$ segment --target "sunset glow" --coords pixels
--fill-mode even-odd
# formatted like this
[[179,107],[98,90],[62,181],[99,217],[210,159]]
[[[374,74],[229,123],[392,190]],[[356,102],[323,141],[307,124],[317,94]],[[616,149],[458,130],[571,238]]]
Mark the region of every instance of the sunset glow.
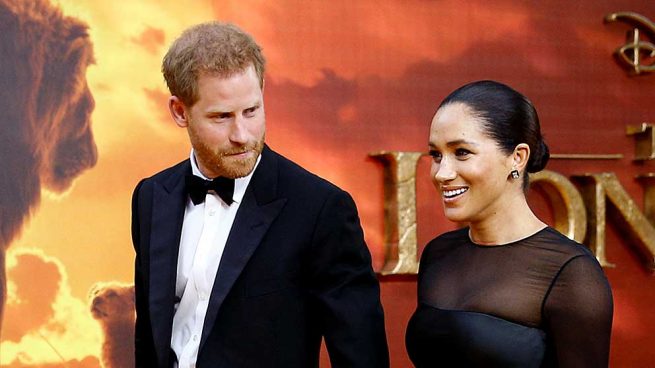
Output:
[[[625,125],[655,120],[652,106],[655,76],[629,78],[614,62],[611,52],[623,41],[624,31],[602,25],[603,15],[623,7],[592,2],[566,12],[552,5],[512,1],[489,2],[343,0],[324,2],[238,0],[181,2],[152,0],[109,2],[90,0],[53,0],[65,14],[87,22],[97,61],[87,69],[87,78],[94,98],[93,131],[98,150],[98,164],[82,174],[64,195],[45,193],[19,238],[9,247],[8,262],[9,292],[0,347],[0,365],[10,367],[76,361],[76,366],[99,367],[102,331],[90,313],[89,291],[98,282],[132,283],[134,252],[130,236],[131,194],[139,180],[189,157],[188,134],[173,123],[166,106],[169,95],[159,68],[168,46],[187,26],[214,19],[233,22],[247,31],[261,44],[268,62],[265,87],[267,142],[272,148],[351,193],[356,203],[376,270],[384,264],[384,195],[382,166],[370,158],[368,154],[384,150],[426,152],[429,124],[438,102],[452,89],[474,79],[495,79],[508,82],[530,97],[538,108],[545,136],[553,152],[574,152],[586,147],[595,152],[621,152],[625,160],[587,163],[596,172],[618,172],[635,199],[643,192],[633,178],[654,166],[633,167],[633,141],[625,135]],[[637,329],[646,330],[643,314],[653,293],[637,288],[653,280],[640,268],[630,269],[634,256],[625,255],[626,263],[608,272],[615,291],[615,330],[625,347]],[[392,360],[398,366],[409,366],[403,344],[405,323],[415,302],[415,283],[396,279],[381,282]],[[420,248],[435,235],[456,227],[445,219],[428,176],[429,158],[418,165],[417,186]],[[548,165],[568,175],[579,173],[576,164],[557,162]],[[619,272],[633,272],[631,282],[620,283]],[[640,1],[624,1],[625,8],[639,8]],[[615,243],[612,256],[628,251]],[[655,19],[655,7],[645,10]],[[634,295],[652,293],[642,300]]]

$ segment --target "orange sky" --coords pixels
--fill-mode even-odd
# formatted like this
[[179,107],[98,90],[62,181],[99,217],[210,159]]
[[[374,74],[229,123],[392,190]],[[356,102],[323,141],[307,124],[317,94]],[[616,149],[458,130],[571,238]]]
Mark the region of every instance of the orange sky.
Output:
[[[271,2],[250,0],[181,2],[150,0],[111,2],[88,0],[62,0],[58,2],[66,14],[88,22],[97,62],[86,74],[96,102],[92,123],[100,159],[95,167],[82,175],[66,195],[56,196],[46,193],[38,210],[11,249],[9,261],[11,288],[27,284],[13,280],[11,270],[31,258],[31,269],[46,272],[41,284],[59,288],[50,297],[54,304],[39,311],[44,326],[12,326],[29,332],[22,340],[2,343],[0,364],[9,364],[20,354],[40,363],[57,361],[35,330],[45,335],[60,347],[65,359],[80,359],[99,352],[99,328],[88,313],[87,293],[97,281],[132,282],[133,252],[130,237],[130,195],[138,180],[187,157],[189,150],[185,132],[175,127],[166,111],[167,93],[159,69],[166,46],[187,26],[214,18],[235,22],[254,35],[263,47],[268,63],[266,98],[269,143],[284,154],[350,191],[357,201],[376,269],[382,264],[382,169],[366,155],[381,150],[425,151],[428,125],[437,102],[449,91],[471,79],[492,78],[511,81],[543,106],[542,121],[565,119],[557,131],[544,128],[556,151],[574,151],[585,138],[580,132],[592,132],[611,119],[621,119],[628,109],[636,121],[653,119],[652,109],[633,101],[653,101],[637,89],[625,102],[627,108],[603,111],[602,117],[584,109],[589,92],[568,77],[578,74],[584,86],[599,84],[600,70],[617,70],[616,77],[601,79],[608,88],[625,88],[624,74],[606,55],[622,42],[623,30],[605,28],[601,17],[618,6],[598,5],[583,23],[561,22],[570,37],[560,43],[540,41],[562,37],[557,23],[544,20],[579,16],[551,9],[527,8],[525,2],[501,1],[490,7],[487,2],[346,0],[329,2],[289,0]],[[419,210],[426,225],[419,235],[420,242],[452,226],[444,222],[436,197],[427,180],[419,182]],[[624,123],[606,129],[615,139],[604,148],[629,155],[632,142],[623,136]],[[579,94],[564,102],[547,88],[549,82],[563,85]],[[582,50],[588,55],[603,55],[596,64],[572,60]],[[643,79],[629,83],[653,87],[653,83]],[[422,161],[420,175],[427,175],[427,163]],[[639,2],[624,2],[639,12]],[[46,327],[62,323],[58,332]],[[557,103],[554,109],[549,112],[549,103]]]
[[[297,141],[306,141],[307,132],[286,130],[281,121],[293,126],[310,117],[287,114],[296,110],[277,106],[295,98],[292,90],[312,89],[318,93],[328,83],[322,71],[330,69],[337,84],[341,78],[345,82],[357,75],[370,76],[385,75],[399,79],[409,64],[422,59],[445,61],[469,46],[463,40],[468,36],[455,34],[450,41],[441,36],[437,47],[419,47],[434,40],[437,35],[431,29],[429,19],[446,17],[464,24],[473,20],[483,25],[489,25],[496,13],[507,12],[502,7],[489,13],[481,13],[471,6],[467,7],[466,17],[451,17],[458,7],[448,3],[429,7],[423,2],[390,3],[381,7],[375,2],[360,2],[355,12],[347,11],[350,2],[334,3],[330,6],[313,3],[300,7],[279,3],[274,7],[261,2],[221,2],[216,4],[197,2],[191,7],[172,2],[162,6],[160,1],[143,1],[127,3],[89,1],[60,1],[64,12],[88,22],[98,63],[88,69],[88,77],[96,102],[93,126],[99,153],[98,166],[81,176],[71,191],[65,196],[46,195],[41,206],[15,247],[36,247],[61,260],[71,275],[72,292],[79,297],[84,295],[93,281],[115,279],[129,281],[132,276],[131,260],[133,256],[129,234],[129,199],[135,183],[141,178],[182,159],[189,153],[185,132],[175,127],[166,112],[166,89],[159,71],[161,58],[168,43],[188,25],[215,17],[236,22],[252,33],[264,47],[269,63],[270,90],[283,89],[290,93],[271,102],[275,119],[269,118],[269,140],[277,146],[297,145]],[[325,170],[325,167],[338,167],[342,156],[327,154],[323,145],[304,142],[301,153],[306,157],[320,157],[320,161],[306,162],[313,170],[321,169],[332,180],[342,184],[348,181],[349,170]],[[512,10],[501,27],[482,38],[492,40],[501,37],[526,18],[519,10]],[[337,118],[350,115],[349,125],[359,124],[353,104],[336,108]],[[402,23],[411,28],[403,33],[392,31],[394,23]],[[339,85],[331,87],[322,98],[340,94]],[[366,162],[367,150],[358,150],[359,165]],[[424,149],[420,141],[402,145],[412,149]],[[382,239],[371,230],[378,245]],[[449,45],[456,53],[441,50]],[[418,18],[410,22],[409,17],[418,14]],[[277,19],[289,19],[283,25]],[[314,111],[302,111],[311,116]]]

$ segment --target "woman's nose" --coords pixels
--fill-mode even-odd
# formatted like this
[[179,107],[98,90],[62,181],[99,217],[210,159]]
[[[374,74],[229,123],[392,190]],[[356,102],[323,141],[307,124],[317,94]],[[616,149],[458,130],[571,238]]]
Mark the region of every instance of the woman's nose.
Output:
[[456,178],[457,175],[454,166],[450,162],[450,160],[444,157],[439,164],[435,163],[432,165],[437,165],[434,174],[434,178],[436,181],[441,183],[450,181]]

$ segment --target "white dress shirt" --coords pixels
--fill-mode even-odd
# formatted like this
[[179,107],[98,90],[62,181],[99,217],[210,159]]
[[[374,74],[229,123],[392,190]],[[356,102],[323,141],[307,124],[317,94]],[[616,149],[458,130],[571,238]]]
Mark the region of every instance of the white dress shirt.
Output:
[[[213,191],[208,192],[203,203],[196,205],[189,198],[187,201],[181,235],[177,267],[176,288],[176,297],[181,298],[174,315],[172,331],[171,347],[176,354],[179,368],[194,368],[196,362],[205,318],[214,281],[227,239],[235,217],[253,173],[254,169],[248,176],[236,179],[232,204],[228,205]],[[207,180],[198,167],[192,150],[190,157],[193,174]],[[255,165],[255,169],[261,160],[261,155]]]

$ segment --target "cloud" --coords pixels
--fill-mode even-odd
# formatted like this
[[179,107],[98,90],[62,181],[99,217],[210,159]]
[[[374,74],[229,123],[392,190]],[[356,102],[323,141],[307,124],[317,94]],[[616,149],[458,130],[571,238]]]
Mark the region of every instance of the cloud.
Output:
[[170,94],[157,88],[143,88],[143,92],[147,100],[153,115],[156,117],[156,121],[164,123],[164,125],[170,128],[175,128],[177,127],[173,122],[170,114],[168,108],[168,101]]
[[[620,108],[609,111],[593,111],[597,105],[587,103],[593,92],[584,86],[598,79],[597,69],[591,69],[579,79],[573,80],[570,75],[580,75],[579,54],[594,55],[601,53],[595,46],[573,36],[568,42],[577,47],[563,48],[554,43],[538,43],[533,40],[547,40],[562,34],[576,35],[574,28],[566,29],[540,20],[538,10],[504,8],[512,14],[512,22],[525,23],[523,32],[510,31],[503,24],[493,28],[487,13],[463,14],[470,33],[455,46],[443,49],[440,42],[451,42],[453,37],[460,37],[457,32],[435,33],[427,45],[436,45],[440,56],[428,55],[414,59],[398,54],[404,68],[386,74],[384,67],[369,62],[367,71],[351,75],[344,72],[344,66],[326,67],[327,61],[320,62],[320,75],[309,82],[271,70],[266,85],[267,140],[274,148],[311,170],[343,187],[354,195],[372,253],[381,252],[383,233],[383,212],[380,203],[383,193],[382,167],[366,157],[369,153],[382,150],[411,151],[426,151],[429,125],[439,102],[454,89],[470,81],[482,79],[495,79],[509,84],[531,98],[539,111],[546,137],[550,136],[554,125],[548,123],[558,118],[557,132],[559,136],[554,150],[567,151],[566,145],[579,141],[580,134],[572,130],[596,129],[596,122],[607,119],[607,114],[620,113]],[[427,240],[436,232],[449,230],[450,222],[437,220],[443,218],[434,190],[430,189],[426,166],[430,164],[424,158],[417,181],[420,191],[431,197],[418,202],[422,216],[419,238]],[[603,79],[608,90],[620,91],[623,81],[619,74],[617,78]],[[341,52],[340,43],[322,40],[320,45],[333,44],[333,50]],[[613,105],[610,94],[597,97],[606,98],[605,105]],[[385,64],[389,55],[380,54],[378,63]],[[482,28],[489,25],[489,34],[477,34]],[[370,49],[370,44],[357,43],[361,48]],[[373,259],[383,258],[379,253]]]
[[131,41],[136,44],[143,47],[146,51],[154,55],[157,55],[161,47],[164,46],[165,40],[165,32],[161,29],[156,28],[148,26],[141,33],[138,37],[132,37]]
[[97,357],[89,356],[82,359],[83,360],[74,359],[67,361],[63,361],[59,363],[30,364],[29,363],[16,360],[11,363],[7,365],[1,365],[0,368],[100,368],[101,366],[99,361]]
[[357,203],[367,239],[375,260],[381,261],[383,257],[383,208],[379,205],[383,194],[383,168],[368,157],[369,153],[385,150],[414,151],[425,150],[429,122],[435,109],[439,83],[432,83],[441,76],[442,64],[427,61],[411,66],[398,78],[366,77],[346,78],[324,68],[321,78],[308,86],[290,80],[269,78],[266,89],[267,139],[271,146],[308,169],[335,183],[351,193]]
[[36,254],[26,253],[15,254],[8,270],[8,277],[12,284],[5,316],[5,324],[2,335],[3,339],[14,342],[19,342],[21,337],[37,329],[48,322],[55,315],[52,306],[60,289],[60,285],[62,277],[58,265],[54,262]]
[[320,70],[327,67],[340,75],[350,78],[361,75],[388,75],[397,78],[413,61],[425,59],[442,62],[450,61],[473,43],[493,42],[526,27],[529,13],[525,5],[512,1],[495,2],[493,6],[484,1],[472,1],[464,3],[451,1],[432,2],[418,1],[379,2],[375,0],[315,2],[299,2],[295,0],[281,0],[273,3],[254,0],[215,1],[214,13],[217,19],[234,22],[252,34],[263,47],[270,64],[270,71],[276,75],[307,85],[321,78]]
[[58,259],[48,256],[40,249],[18,248],[9,250],[7,256],[8,286],[9,290],[5,324],[8,337],[3,330],[3,340],[0,344],[0,364],[17,364],[21,366],[51,366],[46,364],[70,361],[72,366],[92,367],[94,359],[99,355],[101,337],[100,328],[90,315],[87,303],[72,296],[65,267]]

